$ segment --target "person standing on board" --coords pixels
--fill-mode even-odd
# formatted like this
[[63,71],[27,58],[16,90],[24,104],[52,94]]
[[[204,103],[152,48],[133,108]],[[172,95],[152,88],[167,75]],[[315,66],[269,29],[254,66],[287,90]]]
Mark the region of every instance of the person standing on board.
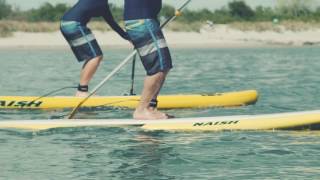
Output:
[[134,119],[148,120],[151,119],[169,119],[168,115],[156,110],[157,102],[157,97],[168,73],[172,66],[172,62],[170,52],[163,34],[160,27],[160,24],[157,17],[162,7],[162,0],[125,0],[124,18],[125,22],[126,30],[134,46],[137,50],[139,54],[147,74],[144,83],[144,87],[141,96],[140,102],[133,115]]
[[63,35],[68,42],[74,54],[79,62],[84,62],[80,77],[80,82],[78,86],[78,90],[75,96],[80,96],[84,97],[88,95],[88,85],[103,58],[102,51],[90,29],[86,26],[92,17],[103,17],[104,19],[111,27],[114,30],[124,39],[128,40],[128,36],[126,32],[116,23],[109,9],[108,0],[80,0],[67,12],[66,12],[62,18],[60,28]]

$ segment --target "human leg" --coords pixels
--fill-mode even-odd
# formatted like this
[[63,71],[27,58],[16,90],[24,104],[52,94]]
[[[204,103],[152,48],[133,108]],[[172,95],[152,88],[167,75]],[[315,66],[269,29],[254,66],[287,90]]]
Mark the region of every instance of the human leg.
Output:
[[[93,77],[98,68],[98,67],[101,62],[103,58],[101,55],[90,60],[88,60],[81,71],[80,78],[80,86],[88,86],[90,82],[90,81]],[[76,92],[76,96],[86,97],[88,95],[88,91],[84,90],[82,90],[78,88],[78,91]]]
[[154,75],[150,76],[147,76],[144,81],[144,86],[139,104],[135,111],[133,115],[134,119],[147,119],[145,120],[152,119],[166,119],[168,118],[166,114],[162,113],[151,108],[150,107],[150,102],[155,95],[159,92],[166,77],[167,73],[161,72],[159,72]]
[[165,80],[167,74],[172,67],[171,56],[167,44],[157,20],[149,19],[145,19],[143,20],[136,20],[126,21],[126,28],[129,35],[142,60],[142,63],[147,73],[144,83],[144,87],[141,96],[141,101],[139,105],[133,115],[135,119],[164,119],[168,118],[167,115],[156,110],[156,108],[150,108],[150,102],[152,99],[157,97]]
[[88,96],[88,85],[90,81],[95,73],[103,57],[102,52],[94,36],[89,28],[82,26],[79,22],[71,21],[61,21],[61,31],[65,38],[69,44],[74,54],[79,62],[85,62],[81,71],[79,85],[77,93],[76,91],[76,96]]

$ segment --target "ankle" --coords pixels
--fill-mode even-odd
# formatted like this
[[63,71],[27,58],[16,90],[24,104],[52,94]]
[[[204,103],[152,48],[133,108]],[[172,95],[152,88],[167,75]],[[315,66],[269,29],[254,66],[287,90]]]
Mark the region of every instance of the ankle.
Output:
[[77,89],[79,93],[80,92],[87,93],[89,89],[88,85],[83,85],[79,84]]
[[153,110],[156,109],[157,109],[158,103],[157,99],[152,99],[149,104],[149,108]]

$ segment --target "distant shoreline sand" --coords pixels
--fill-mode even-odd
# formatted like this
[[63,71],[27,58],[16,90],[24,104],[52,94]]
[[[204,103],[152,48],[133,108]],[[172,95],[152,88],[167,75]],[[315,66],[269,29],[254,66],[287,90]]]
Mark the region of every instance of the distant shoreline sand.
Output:
[[[307,30],[295,32],[291,31],[278,32],[268,31],[261,32],[236,30],[231,28],[227,25],[217,25],[212,28],[203,28],[199,33],[195,32],[179,32],[165,31],[166,38],[170,47],[185,48],[230,48],[253,47],[285,46],[320,45],[320,29]],[[59,31],[55,32],[49,33],[37,33],[15,32],[12,37],[0,38],[0,49],[11,48],[64,48],[69,47]],[[109,48],[130,48],[131,46],[129,43],[123,40],[114,32],[107,32],[93,31],[100,45]]]

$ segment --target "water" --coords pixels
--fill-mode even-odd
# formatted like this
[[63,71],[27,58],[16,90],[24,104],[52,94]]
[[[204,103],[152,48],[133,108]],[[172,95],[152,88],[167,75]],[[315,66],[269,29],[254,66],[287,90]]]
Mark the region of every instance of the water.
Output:
[[[319,149],[320,151],[319,131],[305,131],[219,132],[203,133],[143,132],[137,128],[67,128],[36,132],[0,130],[0,179],[318,179],[320,174]],[[272,113],[320,109],[320,101],[318,97],[320,90],[319,70],[320,66],[318,62],[319,54],[318,48],[312,47],[303,48],[261,48],[239,49],[173,49],[172,53],[174,60],[175,68],[170,74],[162,93],[166,94],[189,93],[220,92],[254,89],[259,90],[260,98],[256,105],[238,108],[221,109],[202,109],[168,110],[167,112],[180,117],[191,117],[225,115]],[[13,49],[9,50],[0,50],[0,89],[1,95],[41,95],[64,86],[73,86],[77,84],[80,65],[76,63],[69,50],[55,49],[29,50],[23,49]],[[109,82],[98,94],[103,95],[121,95],[130,91],[130,66],[127,66]],[[45,119],[67,114],[69,110],[45,111],[30,111],[0,110],[0,119]],[[107,49],[105,53],[105,60],[91,84],[96,84],[102,79],[128,54],[128,50]],[[130,118],[133,110],[107,109],[91,112],[82,112],[77,115],[78,118]],[[138,94],[141,90],[142,80],[145,72],[139,62],[137,66],[135,90]],[[75,91],[71,89],[59,93],[58,95],[72,95]]]

